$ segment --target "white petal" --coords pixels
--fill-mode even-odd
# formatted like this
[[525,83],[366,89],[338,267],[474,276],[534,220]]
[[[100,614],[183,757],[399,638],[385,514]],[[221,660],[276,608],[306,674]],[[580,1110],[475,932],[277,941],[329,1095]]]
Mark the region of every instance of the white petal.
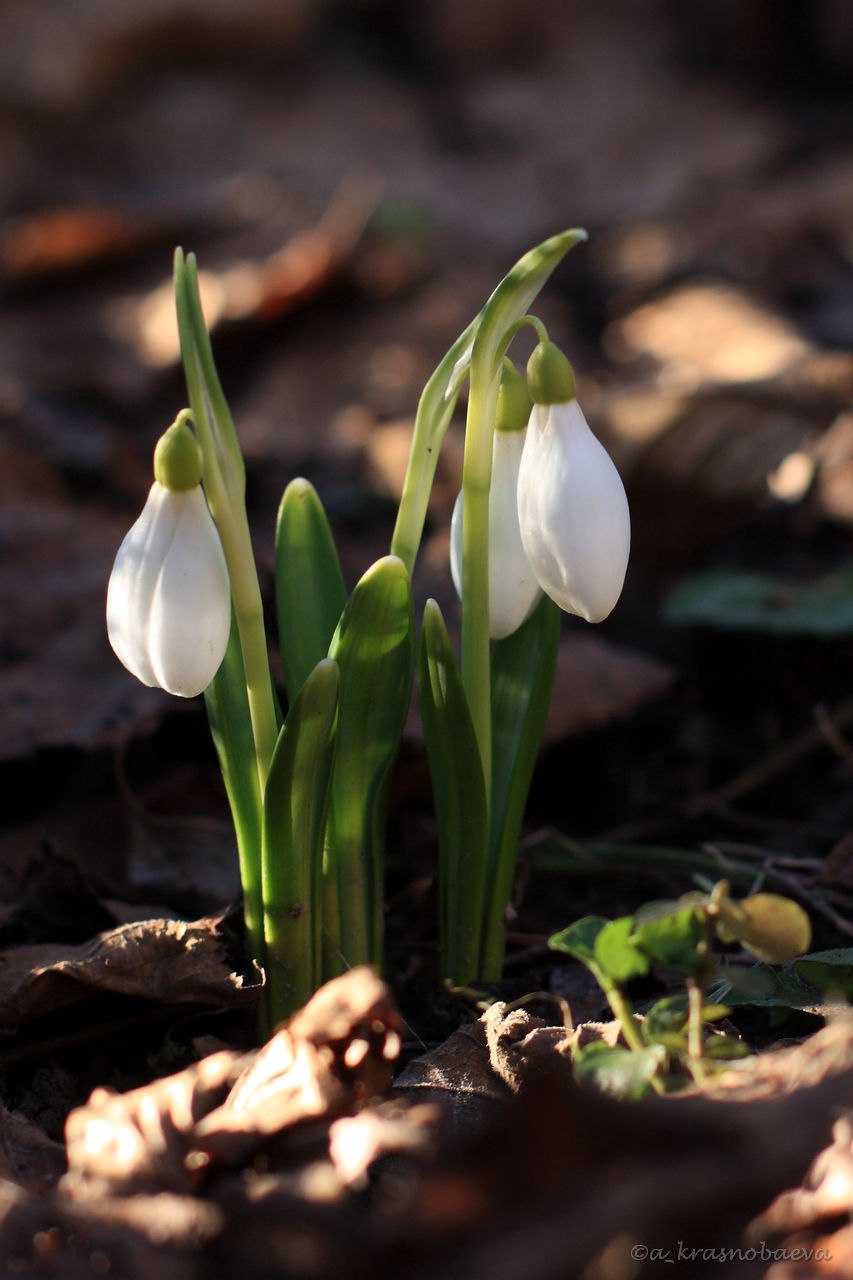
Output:
[[630,518],[624,486],[611,458],[589,428],[576,400],[567,403],[534,407],[528,428],[518,481],[518,508],[521,539],[533,570],[544,591],[563,609],[592,622],[601,621],[612,611],[622,591],[630,545]]
[[182,502],[174,536],[163,561],[153,594],[148,622],[148,649],[152,668],[158,684],[169,692],[186,698],[203,692],[215,675],[222,661],[229,638],[231,615],[229,580],[220,540],[200,487],[173,496]]
[[[492,476],[489,499],[489,626],[491,639],[500,639],[513,633],[529,616],[539,599],[541,592],[530,566],[520,539],[517,500],[517,481],[524,440],[524,432],[498,432],[494,435]],[[457,592],[461,599],[462,581],[462,493],[455,503],[451,524],[451,572]]]
[[123,541],[115,561],[107,592],[107,625],[110,642],[123,664],[146,685],[161,687],[174,694],[191,698],[205,689],[217,671],[227,646],[231,615],[229,579],[219,538],[200,487],[177,494],[154,482],[141,515]]
[[152,486],[143,511],[124,539],[117,554],[109,582],[107,596],[107,627],[110,643],[123,665],[144,684],[154,687],[159,683],[150,663],[147,634],[151,600],[164,558],[177,526],[178,513],[171,499],[175,496],[156,482]]

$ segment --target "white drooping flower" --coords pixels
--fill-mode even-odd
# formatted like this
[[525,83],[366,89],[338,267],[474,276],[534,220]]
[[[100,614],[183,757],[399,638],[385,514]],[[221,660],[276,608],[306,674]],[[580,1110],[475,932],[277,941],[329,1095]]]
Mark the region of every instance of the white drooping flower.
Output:
[[[517,498],[518,477],[524,443],[524,431],[495,430],[493,441],[493,457],[489,504],[489,631],[492,639],[500,639],[513,633],[529,616],[541,596],[541,590],[531,568],[520,537]],[[450,561],[453,581],[460,598],[462,593],[462,544],[463,496],[460,492],[452,514]]]
[[518,511],[520,535],[528,561],[540,586],[562,609],[592,622],[602,621],[612,611],[622,591],[630,548],[630,515],[623,483],[610,457],[590,429],[574,395],[574,381],[569,363],[556,347],[542,343],[528,365],[528,381],[534,400],[518,476]]
[[[489,632],[492,639],[504,638],[517,630],[532,612],[542,594],[521,543],[518,523],[517,484],[530,401],[525,380],[509,360],[504,360],[496,407],[496,426],[494,430],[488,518],[489,535],[488,552],[489,576]],[[463,494],[459,493],[454,507],[451,524],[450,566],[458,596],[462,596],[462,554]]]
[[[231,622],[230,586],[223,549],[200,484],[174,489],[155,479],[141,515],[125,537],[116,556],[107,591],[107,628],[111,645],[124,666],[144,684],[159,687],[177,696],[192,697],[204,691],[217,672],[227,647]],[[190,436],[189,428],[179,428]]]

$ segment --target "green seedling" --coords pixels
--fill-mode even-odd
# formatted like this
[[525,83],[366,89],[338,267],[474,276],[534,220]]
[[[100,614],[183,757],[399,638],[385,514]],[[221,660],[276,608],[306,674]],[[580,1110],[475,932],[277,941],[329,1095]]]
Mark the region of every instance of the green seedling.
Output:
[[[687,1079],[700,1084],[710,1071],[750,1052],[744,1041],[712,1026],[730,1012],[728,1006],[708,996],[713,987],[719,988],[720,962],[715,943],[736,944],[767,965],[804,964],[811,936],[809,919],[799,904],[778,895],[758,893],[737,902],[730,897],[728,882],[720,881],[709,893],[691,892],[675,901],[653,902],[642,907],[633,915],[610,921],[593,916],[583,918],[551,938],[548,945],[584,963],[599,984],[621,1029],[624,1047],[593,1043],[577,1051],[575,1062],[576,1075],[620,1096],[638,1097],[652,1090],[661,1093],[680,1088]],[[632,980],[647,977],[655,969],[681,975],[685,991],[658,999],[640,1018],[635,1015],[626,989]]]

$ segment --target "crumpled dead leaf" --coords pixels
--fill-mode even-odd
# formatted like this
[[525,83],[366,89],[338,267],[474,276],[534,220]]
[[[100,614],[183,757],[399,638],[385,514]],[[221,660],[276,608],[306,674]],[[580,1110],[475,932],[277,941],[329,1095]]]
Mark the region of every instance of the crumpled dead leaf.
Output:
[[371,969],[359,967],[322,987],[301,1011],[297,1012],[286,1027],[278,1031],[245,1068],[223,1105],[196,1126],[195,1147],[209,1159],[235,1165],[264,1139],[307,1120],[344,1114],[358,1104],[385,1093],[390,1085],[391,1065],[400,1051],[399,1019],[386,986]]
[[102,1087],[94,1091],[86,1105],[71,1112],[65,1125],[69,1170],[62,1187],[77,1198],[99,1198],[107,1194],[172,1192],[189,1193],[196,1181],[192,1164],[187,1159],[199,1121],[222,1101],[243,1063],[243,1056],[226,1050],[206,1058],[186,1070],[123,1095]]
[[245,985],[242,977],[231,970],[218,929],[222,917],[211,917],[190,922],[171,920],[150,920],[128,924],[100,934],[82,945],[35,945],[12,948],[0,954],[0,1029],[13,1030],[33,1018],[39,1018],[64,1007],[92,1000],[107,992],[166,1004],[199,1003],[222,1007],[250,1003],[257,998],[257,989]]
[[[102,1088],[95,1091],[86,1105],[71,1113],[66,1124],[69,1170],[62,1189],[79,1198],[165,1192],[190,1194],[202,1178],[250,1159],[272,1139],[315,1120],[330,1123],[389,1087],[391,1063],[399,1051],[398,1018],[385,985],[368,968],[359,968],[330,983],[256,1054],[215,1053],[184,1071],[123,1095]],[[386,1126],[367,1143],[374,1156],[382,1151],[386,1133],[394,1146],[401,1142],[399,1130]],[[363,1174],[366,1146],[362,1141],[359,1172]],[[347,1177],[355,1176],[351,1159],[347,1165]]]

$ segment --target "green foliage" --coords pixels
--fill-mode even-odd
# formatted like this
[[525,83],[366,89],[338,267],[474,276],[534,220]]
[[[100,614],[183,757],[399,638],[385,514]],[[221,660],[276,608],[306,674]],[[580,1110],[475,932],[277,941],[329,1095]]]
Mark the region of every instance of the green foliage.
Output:
[[438,604],[431,599],[425,606],[419,659],[419,699],[438,822],[440,867],[439,872],[442,959],[446,976],[459,983],[470,983],[479,972],[483,920],[466,910],[466,904],[482,901],[485,889],[488,818],[485,789],[477,744],[455,655]]
[[340,564],[331,529],[322,504],[314,488],[306,479],[292,480],[285,490],[277,516],[275,540],[275,602],[286,689],[290,700],[294,700],[309,674],[326,654],[346,603],[346,593]]
[[544,595],[532,614],[516,632],[494,643],[491,662],[492,802],[488,844],[489,867],[487,879],[488,895],[483,927],[482,977],[490,981],[500,976],[505,944],[504,912],[510,898],[523,813],[551,699],[560,637],[560,610]]
[[263,812],[262,881],[264,907],[264,931],[268,977],[266,995],[270,1025],[274,1025],[306,1002],[321,982],[321,922],[323,845],[333,762],[339,686],[338,666],[326,658],[309,674],[290,709],[276,745],[267,782]]
[[838,948],[803,955],[777,970],[760,963],[748,969],[720,964],[711,988],[715,998],[723,999],[730,1005],[748,1005],[820,1011],[833,1002],[853,1002],[853,948]]
[[395,758],[410,703],[414,662],[413,607],[409,577],[401,560],[389,555],[376,562],[361,579],[349,599],[329,648],[329,655],[340,667],[340,699],[336,757],[333,771],[326,848],[327,876],[327,926],[334,943],[328,954],[324,971],[327,978],[357,963],[381,964],[382,944],[381,912],[383,868],[382,826],[386,780]]
[[654,1089],[654,1081],[666,1061],[666,1051],[662,1046],[654,1045],[636,1051],[618,1047],[611,1047],[601,1042],[592,1042],[578,1051],[575,1057],[574,1070],[578,1082],[592,1084],[602,1092],[624,1100],[635,1100],[649,1095]]
[[[662,1093],[690,1077],[699,1082],[716,1064],[744,1056],[750,1051],[740,1038],[707,1027],[730,1013],[728,1005],[743,1003],[787,1003],[785,997],[794,987],[794,1007],[805,1007],[800,998],[808,982],[823,983],[837,995],[853,993],[853,949],[805,956],[811,934],[808,918],[796,903],[772,894],[755,894],[737,903],[730,898],[728,882],[721,881],[709,893],[691,892],[674,901],[659,901],[644,905],[633,915],[610,921],[590,915],[551,937],[548,945],[575,958],[587,967],[601,987],[619,1024],[627,1047],[588,1046],[576,1053],[575,1068],[578,1078],[625,1097],[637,1097],[650,1088]],[[624,989],[633,979],[647,976],[655,965],[684,975],[686,991],[661,998],[649,1008],[641,1022],[634,1015]],[[711,946],[714,941],[737,944],[775,963],[790,962],[781,973],[766,969],[749,996],[749,980],[738,970],[723,970]],[[633,1073],[626,1060],[637,1059]]]
[[816,579],[801,581],[735,570],[721,570],[695,574],[680,582],[665,601],[665,615],[668,621],[682,625],[703,625],[732,630],[747,629],[787,635],[838,636],[853,633],[853,566]]
[[260,858],[258,854],[261,840],[262,804],[242,654],[236,623],[232,616],[231,634],[225,656],[217,674],[205,692],[204,697],[208,720],[233,818],[237,842],[247,930],[255,959],[262,964],[264,957],[262,918],[263,914]]

